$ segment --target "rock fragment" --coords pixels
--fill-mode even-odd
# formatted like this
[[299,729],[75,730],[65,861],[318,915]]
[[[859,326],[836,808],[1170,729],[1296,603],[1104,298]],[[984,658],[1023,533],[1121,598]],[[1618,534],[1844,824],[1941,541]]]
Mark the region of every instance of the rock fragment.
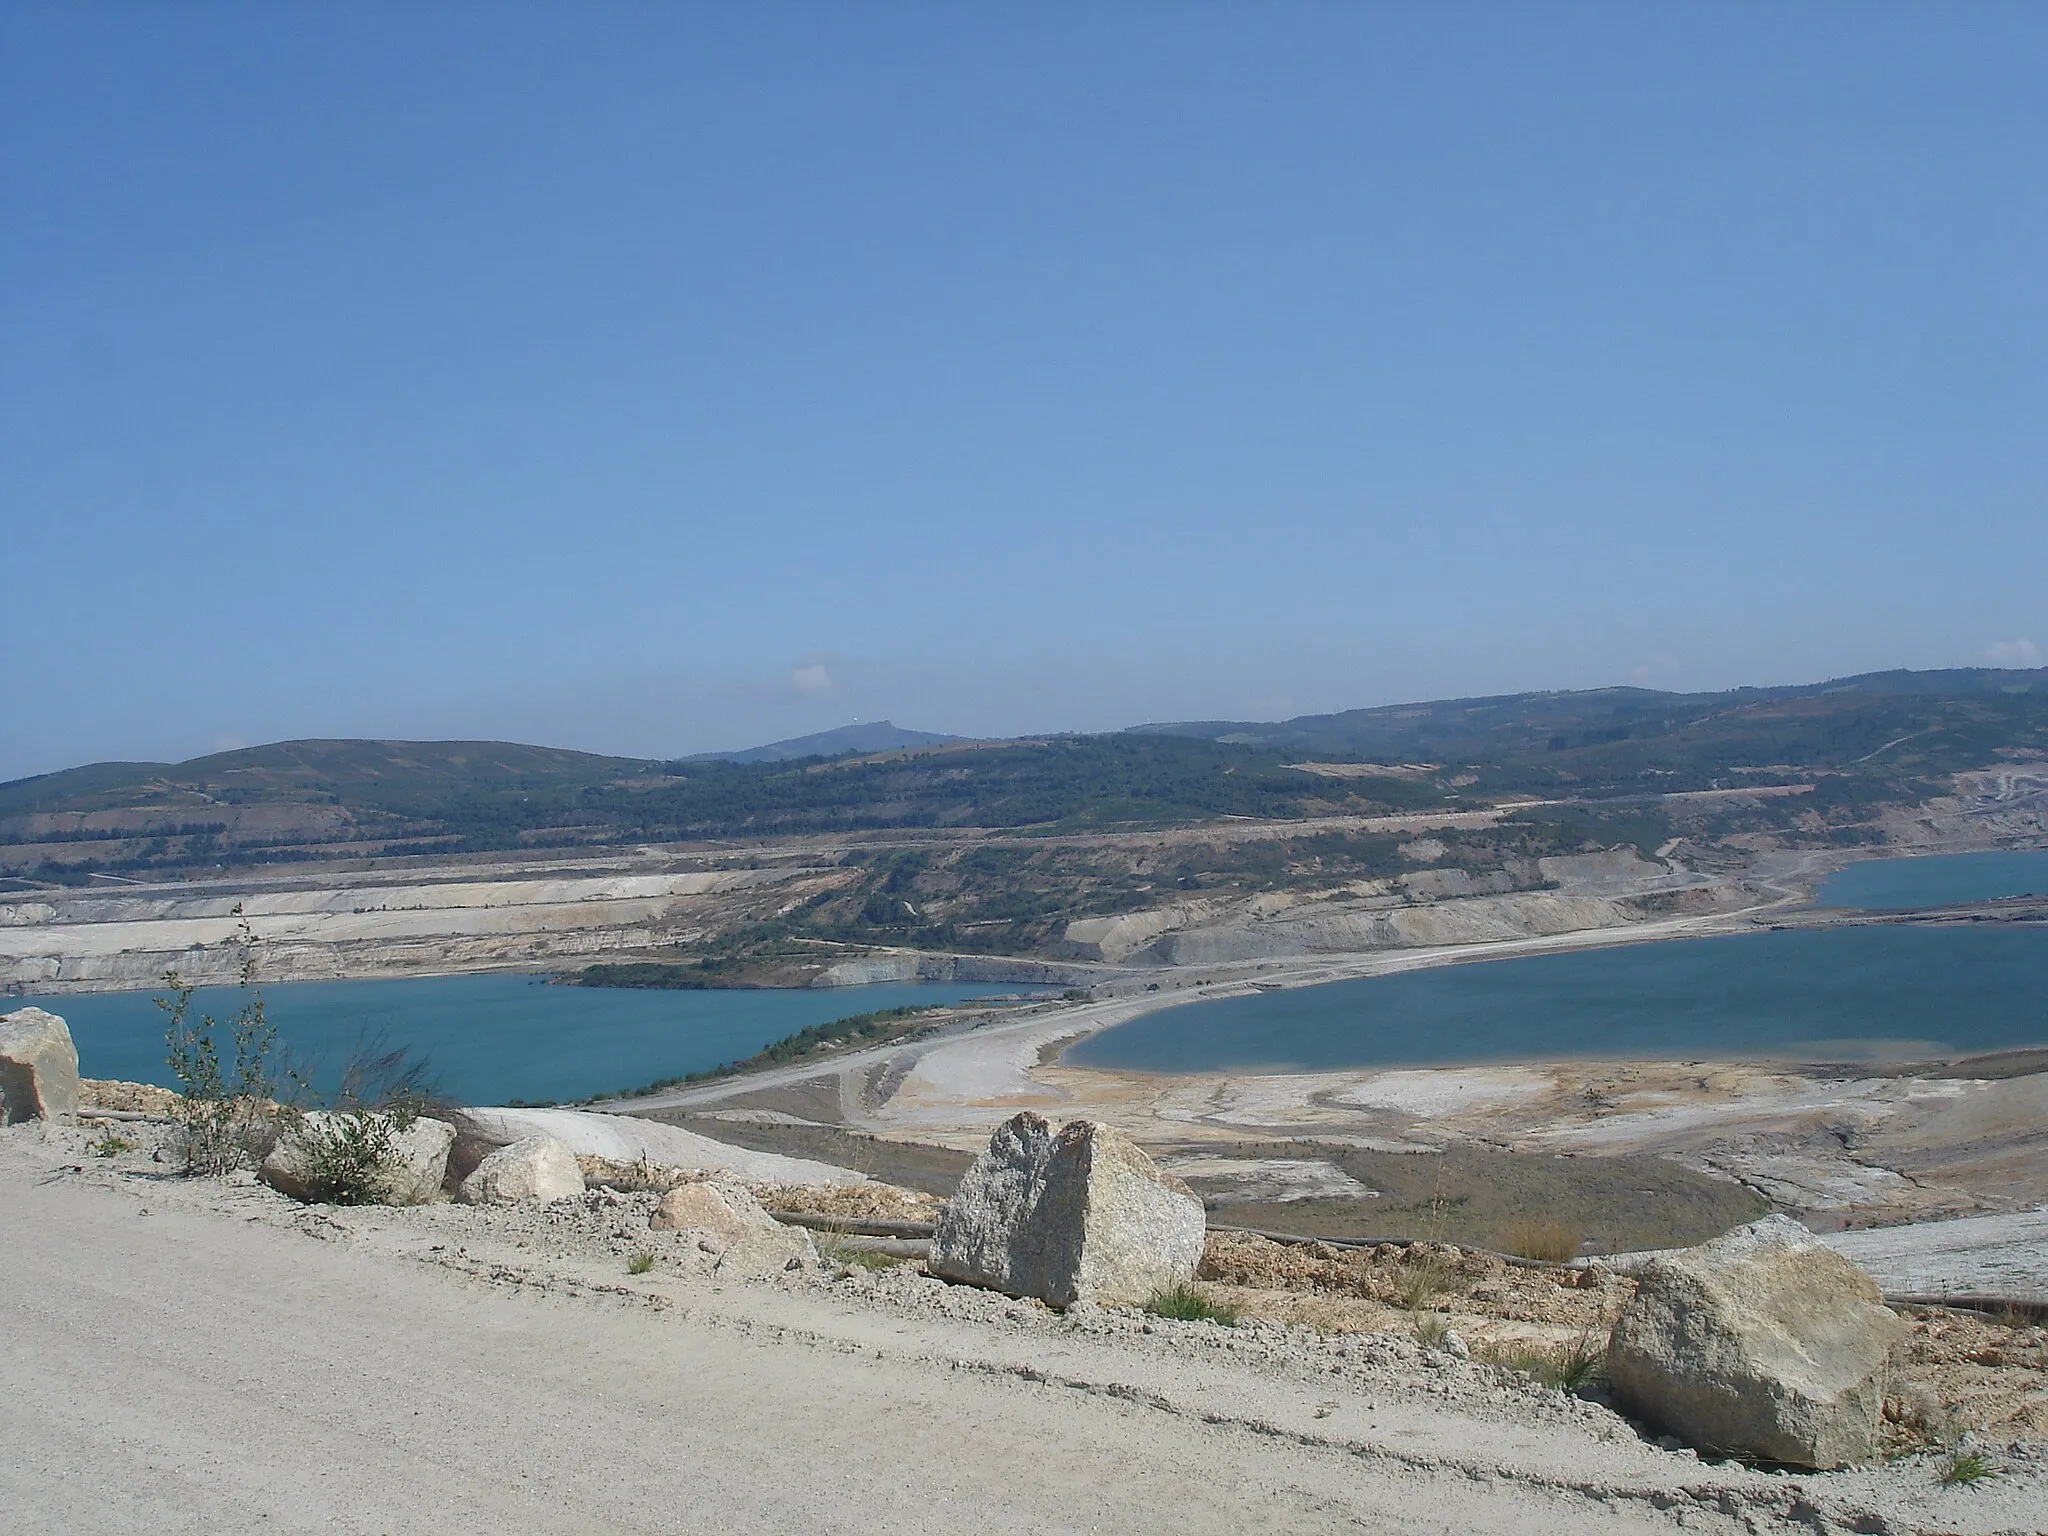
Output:
[[773,1223],[766,1228],[751,1228],[737,1241],[728,1246],[718,1258],[713,1273],[722,1278],[763,1278],[817,1264],[818,1257],[813,1238],[807,1230]]
[[739,1242],[751,1232],[779,1227],[748,1190],[732,1181],[694,1181],[678,1185],[666,1193],[649,1220],[650,1228],[669,1231],[696,1230],[711,1238],[722,1249]]
[[1182,1181],[1160,1170],[1142,1150],[1111,1126],[1072,1121],[1055,1135],[1049,1122],[1027,1110],[1001,1126],[967,1173],[936,1229],[928,1265],[930,1273],[1065,1307],[1081,1301],[1102,1304],[1142,1302],[1161,1288],[1192,1280],[1203,1251],[1205,1223],[1202,1203]]
[[76,1119],[80,1095],[77,1052],[63,1018],[31,1006],[0,1016],[0,1123],[11,1124],[30,1120],[69,1121]]
[[1772,1216],[1688,1252],[1653,1261],[1637,1274],[1637,1292],[1614,1328],[1606,1365],[1613,1389],[1624,1406],[1702,1449],[1745,1455],[1796,1466],[1830,1469],[1867,1459],[1877,1450],[1887,1359],[1908,1330],[1884,1305],[1875,1281],[1786,1217]]
[[470,1204],[545,1203],[583,1193],[585,1185],[575,1154],[565,1143],[551,1136],[537,1135],[519,1139],[488,1154],[458,1187],[458,1199]]

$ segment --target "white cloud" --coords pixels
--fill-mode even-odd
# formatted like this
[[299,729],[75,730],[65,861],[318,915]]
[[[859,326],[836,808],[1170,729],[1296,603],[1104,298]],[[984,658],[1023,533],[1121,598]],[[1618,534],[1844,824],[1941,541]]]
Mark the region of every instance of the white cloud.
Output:
[[1680,661],[1676,656],[1666,653],[1658,653],[1647,662],[1632,668],[1631,679],[1639,683],[1647,683],[1657,679],[1670,677],[1680,669]]
[[1982,652],[1982,659],[1991,666],[2006,668],[2041,668],[2044,664],[2044,654],[2040,646],[2026,638],[2014,638],[1993,643]]
[[789,675],[790,687],[801,695],[812,697],[824,695],[832,690],[834,683],[823,657],[808,657],[793,666]]

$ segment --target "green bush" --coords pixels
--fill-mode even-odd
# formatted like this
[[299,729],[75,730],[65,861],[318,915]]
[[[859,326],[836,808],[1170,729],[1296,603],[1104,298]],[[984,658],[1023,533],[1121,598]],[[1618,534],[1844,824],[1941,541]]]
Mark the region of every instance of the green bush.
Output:
[[401,1106],[389,1111],[358,1109],[334,1113],[317,1121],[304,1116],[290,1116],[281,1134],[304,1161],[306,1198],[311,1204],[356,1205],[387,1203],[392,1175],[402,1158],[397,1140],[415,1123],[417,1115]]
[[1940,1482],[1945,1486],[1970,1486],[1998,1475],[1985,1454],[1973,1451],[1957,1450],[1949,1455],[1940,1474]]
[[1207,1321],[1234,1327],[1239,1317],[1237,1309],[1225,1303],[1210,1300],[1194,1285],[1183,1283],[1160,1289],[1145,1303],[1145,1310],[1153,1316],[1182,1321]]
[[241,1007],[226,1026],[232,1045],[232,1065],[223,1062],[216,1032],[222,1026],[208,1013],[192,1019],[190,1005],[196,989],[172,969],[162,977],[173,996],[153,999],[169,1016],[166,1032],[167,1061],[182,1091],[176,1114],[188,1173],[219,1176],[254,1161],[280,1090],[269,1066],[277,1032],[267,1019],[263,997],[255,986],[255,937],[245,919],[239,925]]

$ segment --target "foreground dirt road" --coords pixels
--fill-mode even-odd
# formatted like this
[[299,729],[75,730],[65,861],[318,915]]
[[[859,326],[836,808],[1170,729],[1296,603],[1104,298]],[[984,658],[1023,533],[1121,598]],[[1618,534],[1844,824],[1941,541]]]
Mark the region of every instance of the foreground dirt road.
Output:
[[1181,1337],[985,1317],[995,1299],[963,1292],[968,1312],[892,1310],[818,1285],[726,1284],[669,1273],[628,1280],[618,1259],[546,1253],[546,1212],[513,1221],[447,1205],[403,1213],[303,1210],[262,1189],[110,1172],[18,1129],[0,1133],[0,1445],[0,1507],[12,1532],[875,1530],[1524,1532],[2030,1530],[2039,1479],[1959,1493],[1899,1469],[1795,1479],[1700,1463],[1644,1445],[1608,1414],[1574,1414],[1480,1383],[1458,1398],[1412,1365],[1362,1379],[1314,1342],[1228,1329]]

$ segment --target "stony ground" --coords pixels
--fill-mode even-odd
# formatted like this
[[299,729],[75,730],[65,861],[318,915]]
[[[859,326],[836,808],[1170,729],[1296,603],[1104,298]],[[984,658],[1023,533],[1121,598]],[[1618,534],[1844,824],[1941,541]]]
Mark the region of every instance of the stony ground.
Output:
[[[655,1189],[603,1186],[546,1207],[299,1207],[241,1175],[222,1182],[180,1178],[150,1123],[123,1124],[114,1148],[100,1131],[14,1127],[0,1133],[0,1291],[16,1303],[0,1371],[0,1500],[11,1530],[423,1529],[440,1522],[530,1530],[895,1527],[946,1531],[993,1519],[1045,1529],[1359,1530],[2039,1531],[2048,1501],[2048,1452],[2008,1423],[1971,1440],[1996,1474],[1972,1487],[1942,1485],[1945,1455],[1902,1433],[1897,1460],[1816,1477],[1769,1473],[1658,1446],[1612,1410],[1484,1358],[1513,1328],[1556,1339],[1612,1313],[1627,1282],[1598,1274],[1585,1286],[1467,1256],[1285,1247],[1237,1237],[1211,1244],[1206,1292],[1245,1308],[1242,1326],[1164,1321],[1134,1309],[1074,1308],[1064,1315],[835,1249],[761,1280],[724,1277],[693,1235],[650,1230]],[[1915,1350],[1958,1382],[2041,1384],[2041,1335],[1942,1315],[1917,1330]],[[773,1205],[868,1219],[918,1219],[930,1201],[873,1190],[764,1193]],[[1456,1343],[1416,1324],[1411,1270],[1434,1266],[1425,1312],[1471,1334]],[[1942,1412],[1997,1416],[1937,1381]]]

